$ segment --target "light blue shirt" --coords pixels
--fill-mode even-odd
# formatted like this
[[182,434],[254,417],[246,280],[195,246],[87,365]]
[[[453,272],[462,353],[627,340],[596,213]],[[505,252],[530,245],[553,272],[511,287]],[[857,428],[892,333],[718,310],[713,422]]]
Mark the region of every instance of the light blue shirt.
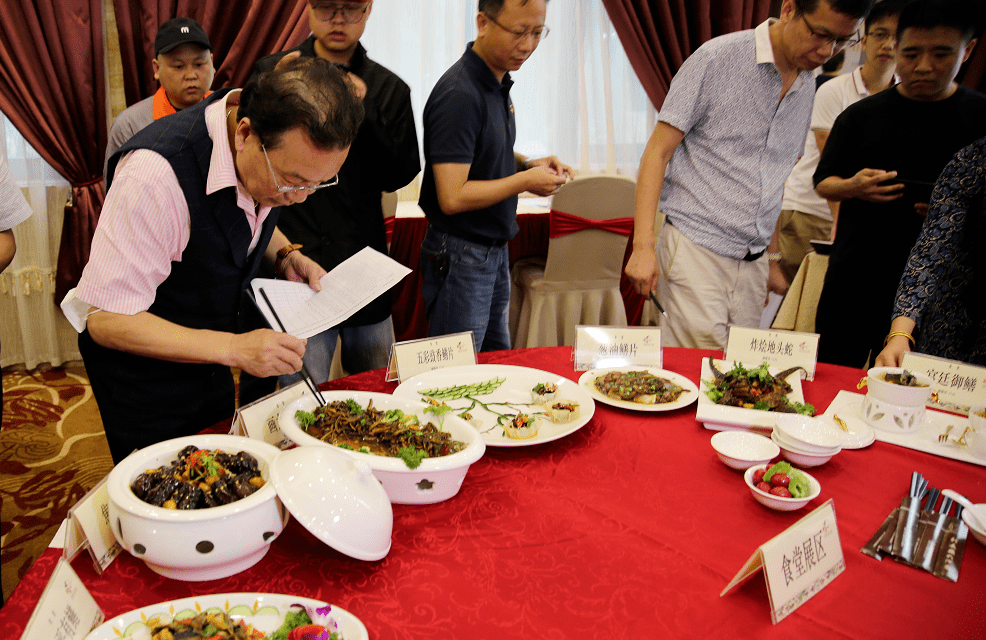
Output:
[[684,138],[674,152],[666,173],[660,207],[674,225],[692,241],[720,255],[737,259],[766,249],[781,209],[784,183],[804,148],[813,107],[815,83],[810,71],[801,71],[790,90],[781,101],[782,79],[774,61],[768,30],[770,20],[753,29],[725,35],[706,42],[686,60],[673,80],[658,119],[684,132]]

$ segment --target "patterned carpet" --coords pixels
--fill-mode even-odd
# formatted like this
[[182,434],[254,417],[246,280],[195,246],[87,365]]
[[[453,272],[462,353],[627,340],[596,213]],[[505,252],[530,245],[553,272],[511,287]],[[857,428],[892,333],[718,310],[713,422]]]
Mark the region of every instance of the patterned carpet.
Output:
[[5,599],[49,543],[70,508],[111,471],[112,462],[103,433],[99,414],[84,368],[80,365],[43,371],[15,371],[3,373],[3,419],[0,434],[0,517],[2,541],[2,586]]

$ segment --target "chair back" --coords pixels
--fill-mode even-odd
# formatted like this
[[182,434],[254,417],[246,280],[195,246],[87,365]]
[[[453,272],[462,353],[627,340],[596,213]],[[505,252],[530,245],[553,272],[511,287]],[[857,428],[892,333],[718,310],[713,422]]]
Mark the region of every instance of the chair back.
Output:
[[381,201],[383,214],[384,218],[394,217],[396,215],[398,202],[398,192],[382,192]]
[[[621,275],[624,255],[629,238],[618,233],[597,229],[583,229],[564,236],[550,239],[543,280],[552,282],[609,280],[618,282]],[[620,176],[591,176],[574,180],[563,186],[552,199],[552,210],[591,220],[608,220],[634,217],[635,180]]]

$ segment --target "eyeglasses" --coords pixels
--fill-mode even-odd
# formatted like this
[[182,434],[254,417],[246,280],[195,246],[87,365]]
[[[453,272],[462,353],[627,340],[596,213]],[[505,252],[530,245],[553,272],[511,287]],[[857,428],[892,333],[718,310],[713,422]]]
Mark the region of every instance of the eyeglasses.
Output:
[[261,143],[261,147],[263,151],[272,178],[278,192],[282,193],[313,192],[328,187],[337,185],[339,181],[338,173],[332,180],[318,184],[309,186],[280,186],[278,182],[269,159],[265,146]]
[[361,21],[366,13],[370,5],[369,1],[355,4],[326,4],[310,5],[315,16],[319,21],[326,22],[333,20],[338,13],[341,13],[344,21],[350,24],[355,24]]
[[502,25],[498,22],[492,16],[485,12],[483,12],[486,17],[497,26],[512,35],[514,40],[519,42],[525,39],[529,36],[533,38],[533,42],[537,43],[548,36],[549,28],[543,25],[529,30],[517,29],[510,29]]
[[818,42],[819,47],[833,45],[833,51],[838,51],[857,44],[861,41],[860,37],[856,34],[851,36],[838,38],[816,30],[808,21],[802,12],[800,16],[814,39]]
[[888,40],[896,40],[896,34],[888,30],[879,29],[868,33],[867,35],[873,39],[878,42],[882,42]]

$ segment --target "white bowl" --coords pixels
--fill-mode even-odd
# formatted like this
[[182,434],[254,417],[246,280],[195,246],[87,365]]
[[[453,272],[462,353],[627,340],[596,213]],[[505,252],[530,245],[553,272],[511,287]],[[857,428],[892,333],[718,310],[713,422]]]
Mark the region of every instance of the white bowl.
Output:
[[901,407],[923,407],[931,396],[933,389],[933,380],[925,374],[917,372],[912,372],[915,378],[926,386],[916,387],[909,387],[884,381],[881,376],[891,373],[903,373],[903,369],[899,367],[874,367],[868,370],[866,379],[867,389],[867,395],[884,402]]
[[[161,442],[135,452],[119,463],[108,475],[109,521],[115,537],[125,550],[142,560],[154,571],[169,578],[188,581],[210,580],[231,576],[252,566],[264,557],[271,543],[283,530],[289,517],[270,481],[269,468],[279,449],[261,441],[231,435],[195,435]],[[170,510],[143,502],[133,494],[130,485],[144,471],[171,464],[179,452],[190,444],[202,449],[217,449],[233,454],[244,451],[254,456],[260,464],[262,476],[269,482],[254,493],[229,505],[193,510]]]
[[789,445],[781,440],[778,433],[775,431],[770,438],[779,446],[782,456],[799,467],[816,467],[826,463],[835,455],[835,453],[819,454],[812,454],[801,451],[796,448]]
[[986,407],[982,406],[975,406],[970,409],[969,416],[969,424],[973,431],[964,436],[971,454],[986,460],[986,417],[982,414],[986,414]]
[[[300,426],[295,417],[296,410],[312,411],[318,404],[313,397],[305,395],[287,404],[279,415],[278,424],[283,434],[300,446],[312,445],[335,448],[367,464],[383,486],[392,503],[403,504],[429,504],[447,500],[457,494],[470,465],[483,456],[486,446],[481,435],[473,426],[451,413],[445,414],[443,428],[450,433],[453,439],[468,444],[463,450],[447,456],[424,459],[417,468],[411,469],[399,458],[368,454],[337,448],[310,435]],[[322,396],[329,402],[352,399],[365,408],[371,399],[378,410],[399,409],[407,413],[415,413],[422,422],[438,423],[438,418],[423,411],[429,405],[381,393],[350,391],[323,391]]]
[[841,449],[842,438],[838,432],[821,419],[800,414],[777,413],[776,418],[776,429],[785,441],[805,452],[819,454],[834,453]]
[[710,442],[722,462],[733,469],[744,470],[754,465],[766,463],[779,455],[780,447],[765,437],[754,433],[738,431],[721,431],[712,436]]
[[810,501],[820,496],[820,485],[816,479],[808,473],[801,471],[807,477],[811,491],[807,497],[801,498],[786,498],[774,495],[756,488],[752,481],[753,474],[759,469],[767,469],[767,464],[750,467],[744,474],[744,480],[757,501],[771,509],[782,511],[794,511],[802,508]]
[[792,440],[787,437],[775,427],[770,436],[772,440],[782,448],[786,448],[799,453],[804,453],[814,455],[834,455],[840,451],[842,447],[838,446],[825,448],[812,445],[807,445],[801,442]]
[[981,544],[986,545],[986,530],[981,529],[973,525],[973,520],[971,514],[967,515],[967,510],[963,510],[962,519],[966,524],[973,535]]

